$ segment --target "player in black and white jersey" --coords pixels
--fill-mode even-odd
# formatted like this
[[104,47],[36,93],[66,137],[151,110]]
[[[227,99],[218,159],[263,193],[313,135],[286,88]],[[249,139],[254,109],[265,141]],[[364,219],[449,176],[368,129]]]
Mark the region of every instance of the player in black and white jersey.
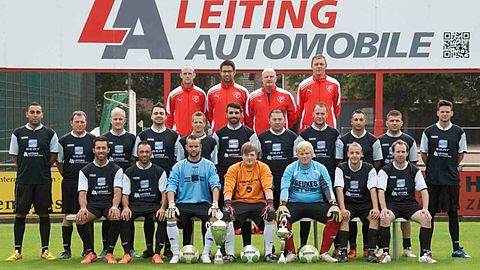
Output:
[[59,152],[57,158],[57,167],[62,177],[62,211],[64,214],[62,225],[62,237],[64,250],[61,254],[60,259],[71,259],[71,242],[73,230],[73,226],[72,221],[66,219],[68,214],[75,214],[79,211],[78,194],[78,181],[79,171],[87,164],[93,161],[94,157],[93,150],[93,141],[95,136],[86,131],[87,119],[85,112],[81,111],[74,111],[71,116],[70,123],[72,130],[59,139]]
[[[339,162],[347,160],[347,150],[349,145],[353,142],[357,142],[362,146],[363,156],[363,161],[372,164],[376,170],[379,170],[383,157],[380,141],[372,134],[365,130],[366,122],[366,118],[364,112],[360,110],[356,110],[352,113],[351,120],[352,131],[340,137],[336,144],[336,158]],[[349,226],[350,228],[350,247],[349,258],[356,258],[356,246],[357,224],[352,222]],[[364,245],[368,242],[368,225],[365,221],[362,226],[362,232]],[[368,247],[364,246],[363,253],[363,257],[368,257]]]
[[[418,151],[416,143],[414,138],[407,134],[402,132],[401,129],[403,125],[402,116],[401,112],[397,110],[390,110],[387,115],[386,122],[387,132],[379,137],[382,149],[383,160],[380,169],[387,164],[393,162],[393,153],[391,147],[393,143],[399,139],[406,142],[409,146],[409,150],[408,161],[415,165],[418,161]],[[401,227],[403,238],[403,249],[402,256],[409,257],[416,257],[412,250],[411,245],[411,224],[408,222],[402,222]]]
[[[165,211],[167,203],[165,191],[166,187],[167,177],[165,171],[160,167],[150,162],[152,152],[151,147],[145,140],[137,146],[137,151],[138,161],[132,166],[125,171],[123,188],[122,207],[122,219],[132,223],[138,217],[142,216],[146,219],[155,220],[158,224],[156,234],[156,243],[152,262],[156,264],[163,264],[163,260],[160,254],[167,237],[166,232]],[[126,239],[131,238],[130,231],[127,231],[127,235],[122,236]]]
[[[431,254],[431,246],[432,230],[431,221],[432,217],[428,211],[429,203],[429,196],[426,183],[420,170],[414,165],[408,162],[407,158],[409,151],[408,143],[398,139],[392,146],[394,161],[386,165],[379,171],[377,184],[379,201],[381,208],[380,218],[379,241],[379,248],[383,249],[383,253],[379,259],[379,263],[387,263],[392,260],[389,254],[390,236],[390,224],[397,218],[401,217],[405,219],[414,221],[420,224],[420,245],[421,249],[419,262],[430,263],[436,263]],[[415,198],[415,192],[420,191],[422,199],[422,205],[418,204]]]
[[17,167],[17,172],[15,188],[15,210],[14,233],[15,253],[6,259],[8,261],[16,261],[23,258],[22,253],[23,236],[25,231],[25,217],[30,211],[32,204],[35,208],[35,212],[39,217],[40,236],[42,246],[41,259],[52,260],[56,258],[48,251],[50,232],[50,221],[49,214],[52,210],[51,181],[51,167],[56,160],[58,149],[58,138],[55,132],[42,124],[43,114],[42,106],[38,103],[32,101],[27,108],[25,115],[27,119],[27,124],[15,129],[11,137],[9,153]]
[[[143,131],[137,136],[133,153],[136,158],[137,146],[141,141],[147,141],[152,148],[152,155],[151,162],[159,166],[164,169],[168,176],[172,168],[176,161],[176,153],[178,153],[179,141],[180,137],[176,132],[166,126],[165,123],[167,117],[166,110],[163,104],[157,102],[152,109],[151,117],[152,123],[151,127]],[[144,225],[145,234],[148,234],[147,248],[142,255],[143,259],[154,256],[153,247],[153,243],[154,223],[147,219],[146,218]],[[167,242],[165,246],[164,253],[165,256],[170,257],[173,255],[170,248],[170,244]]]
[[343,218],[338,236],[341,253],[338,258],[339,263],[348,261],[347,250],[347,245],[349,237],[349,221],[357,216],[362,220],[369,220],[368,239],[368,255],[367,260],[371,262],[379,262],[374,251],[376,247],[378,237],[379,215],[379,209],[376,186],[377,179],[377,174],[375,168],[370,164],[361,160],[363,154],[360,144],[353,142],[348,148],[347,156],[349,161],[340,163],[336,169],[335,174],[335,182],[334,186],[336,189],[337,199]]
[[[326,120],[328,116],[327,109],[327,105],[324,103],[319,103],[314,106],[312,114],[313,114],[313,121],[312,125],[301,132],[295,142],[295,150],[300,141],[307,141],[311,143],[314,150],[314,157],[312,159],[324,165],[328,170],[331,180],[334,181],[336,163],[335,159],[336,143],[340,136],[338,131],[334,128],[327,125]],[[311,222],[300,222],[300,248],[307,243]],[[296,156],[296,150],[293,155]]]
[[[121,222],[119,205],[120,206],[122,194],[123,171],[119,166],[108,160],[108,154],[110,150],[107,137],[99,136],[94,139],[94,146],[93,150],[95,157],[94,161],[82,168],[79,173],[79,180],[78,185],[80,210],[78,211],[76,219],[78,231],[85,247],[85,255],[81,262],[83,264],[89,264],[97,260],[92,239],[91,231],[88,224],[98,218],[104,217],[112,223],[109,228],[108,237],[109,246],[106,254],[104,260],[109,263],[117,263],[113,255],[113,252],[120,229],[129,230],[129,225],[125,222]],[[119,263],[127,263],[131,261],[129,242],[123,242],[124,255]]]
[[[243,111],[241,105],[237,103],[229,103],[226,108],[227,125],[214,132],[212,136],[216,141],[218,150],[217,155],[216,166],[222,188],[224,184],[224,176],[230,166],[238,162],[242,161],[241,148],[243,144],[249,141],[257,145],[258,138],[254,131],[241,123],[240,119],[243,118]],[[242,229],[243,242],[244,246],[251,244],[251,222],[244,222]],[[223,208],[223,189],[220,193],[219,203],[219,207]]]
[[449,229],[453,248],[452,257],[468,258],[470,257],[459,244],[459,222],[458,218],[460,181],[459,177],[458,166],[463,159],[467,149],[466,135],[463,129],[457,125],[450,123],[453,116],[453,105],[450,101],[440,100],[437,105],[437,114],[439,121],[435,124],[430,126],[423,132],[420,149],[422,159],[426,166],[426,181],[428,185],[428,190],[430,194],[429,210],[432,217],[432,231],[434,226],[433,219],[438,212],[446,211],[449,218]]
[[124,171],[128,168],[134,163],[135,159],[132,152],[133,150],[136,138],[135,135],[125,130],[126,120],[127,122],[126,114],[124,110],[116,106],[111,112],[110,121],[111,126],[111,130],[102,135],[108,138],[110,147],[109,160],[114,163],[121,167]]

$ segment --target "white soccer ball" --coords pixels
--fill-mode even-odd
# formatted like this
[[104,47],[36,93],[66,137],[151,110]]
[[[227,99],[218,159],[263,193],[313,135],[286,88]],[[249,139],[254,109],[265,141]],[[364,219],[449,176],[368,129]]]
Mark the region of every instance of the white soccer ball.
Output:
[[304,263],[311,263],[318,262],[319,260],[319,253],[317,249],[313,246],[309,245],[304,245],[300,250],[298,255],[301,262]]
[[194,263],[198,262],[199,257],[199,253],[197,249],[192,245],[186,245],[180,249],[180,255],[179,253],[180,261],[180,262],[185,263]]
[[241,250],[240,255],[242,262],[249,263],[254,263],[259,261],[260,257],[260,253],[259,249],[252,245],[247,245]]

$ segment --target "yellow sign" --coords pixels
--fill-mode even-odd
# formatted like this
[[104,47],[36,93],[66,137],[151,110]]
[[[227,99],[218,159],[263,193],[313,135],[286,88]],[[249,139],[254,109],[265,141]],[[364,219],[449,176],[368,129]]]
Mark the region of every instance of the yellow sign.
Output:
[[[10,214],[14,212],[15,204],[15,190],[16,172],[0,172],[0,214]],[[52,171],[52,209],[53,213],[61,213],[62,209],[61,186],[62,177],[58,171]],[[33,213],[33,209],[32,207],[31,213]]]

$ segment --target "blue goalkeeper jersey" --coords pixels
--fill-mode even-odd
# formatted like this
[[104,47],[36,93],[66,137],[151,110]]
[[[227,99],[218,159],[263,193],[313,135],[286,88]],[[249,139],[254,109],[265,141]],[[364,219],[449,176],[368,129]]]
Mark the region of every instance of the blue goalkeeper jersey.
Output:
[[281,190],[280,199],[284,201],[293,202],[309,203],[320,202],[324,202],[323,198],[322,183],[328,187],[330,198],[335,198],[332,188],[332,186],[328,171],[325,166],[318,162],[312,160],[312,162],[308,168],[303,168],[300,162],[296,161],[288,165],[282,177],[281,184]]
[[167,182],[167,192],[172,192],[176,193],[176,203],[202,203],[206,202],[212,204],[212,199],[211,192],[216,187],[220,190],[221,186],[215,166],[212,162],[202,157],[198,162],[194,163],[186,159],[176,163],[173,167]]

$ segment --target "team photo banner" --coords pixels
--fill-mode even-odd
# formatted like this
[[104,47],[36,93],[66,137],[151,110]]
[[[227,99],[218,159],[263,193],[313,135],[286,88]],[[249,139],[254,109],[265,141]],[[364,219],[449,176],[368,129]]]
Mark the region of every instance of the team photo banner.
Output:
[[324,54],[329,62],[329,68],[341,70],[376,69],[476,69],[480,67],[480,21],[478,0],[464,0],[455,2],[444,0],[338,0],[153,0],[0,0],[0,69],[99,69],[177,70],[188,63],[198,69],[217,69],[223,59],[234,59],[239,69],[262,69],[266,67],[289,70],[309,69],[309,58],[316,54]]

